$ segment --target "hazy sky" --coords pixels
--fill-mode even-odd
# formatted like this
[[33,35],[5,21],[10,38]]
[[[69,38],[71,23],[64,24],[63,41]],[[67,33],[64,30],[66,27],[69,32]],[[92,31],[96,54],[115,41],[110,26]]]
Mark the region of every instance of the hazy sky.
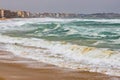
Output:
[[104,12],[115,12],[120,13],[120,0],[0,0],[0,8],[2,8],[14,10],[25,10],[33,12],[66,12],[81,13],[89,13]]

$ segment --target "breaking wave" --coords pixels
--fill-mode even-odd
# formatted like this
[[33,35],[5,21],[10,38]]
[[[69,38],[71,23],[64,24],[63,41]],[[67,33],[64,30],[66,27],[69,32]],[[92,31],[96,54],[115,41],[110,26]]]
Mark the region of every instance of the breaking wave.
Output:
[[120,40],[120,20],[118,19],[113,19],[109,20],[105,19],[104,20],[94,19],[55,19],[45,18],[41,19],[37,18],[39,19],[14,19],[0,22],[0,44],[4,44],[5,45],[5,49],[11,52],[15,55],[27,58],[31,58],[40,61],[48,63],[62,67],[72,68],[75,69],[89,71],[94,72],[98,72],[111,75],[119,76],[120,74]]

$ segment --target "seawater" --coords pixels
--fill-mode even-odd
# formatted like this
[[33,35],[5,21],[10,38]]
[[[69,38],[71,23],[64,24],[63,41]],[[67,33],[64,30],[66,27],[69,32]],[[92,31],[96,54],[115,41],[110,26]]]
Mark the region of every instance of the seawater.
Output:
[[7,50],[11,52],[15,55],[27,58],[30,58],[47,63],[48,63],[62,67],[70,68],[75,69],[94,72],[98,72],[102,73],[116,76],[120,76],[120,19],[63,19],[43,18],[32,18],[28,19],[12,19],[4,21],[0,21],[0,44],[4,44],[5,45],[3,49]]

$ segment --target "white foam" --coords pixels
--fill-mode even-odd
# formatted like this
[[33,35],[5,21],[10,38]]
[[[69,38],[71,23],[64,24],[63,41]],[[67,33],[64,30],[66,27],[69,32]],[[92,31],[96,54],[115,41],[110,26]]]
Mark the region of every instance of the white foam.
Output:
[[[31,58],[36,60],[52,64],[62,67],[64,67],[76,69],[83,69],[89,71],[95,72],[99,72],[112,75],[119,76],[120,74],[120,52],[118,51],[113,51],[106,49],[102,48],[98,48],[83,46],[73,44],[65,42],[57,41],[49,41],[41,39],[29,38],[24,38],[12,37],[0,35],[0,43],[2,43],[6,44],[6,48],[5,49],[14,53],[15,55],[27,58]],[[23,25],[27,23],[36,23],[45,22],[45,23],[53,21],[57,23],[58,22],[65,22],[74,21],[74,19],[60,19],[42,18],[37,18],[32,19],[15,19],[9,20],[5,22],[0,23],[0,32],[4,31],[3,30],[7,31],[8,30],[25,30],[25,28],[19,28]],[[84,28],[83,28],[79,30],[85,31],[84,32],[78,31],[77,28],[68,28],[66,27],[63,29],[67,30],[67,29],[69,30],[67,34],[74,34],[79,32],[83,33],[83,36],[90,34],[90,36],[94,37],[98,36],[99,30],[94,30],[97,32],[88,32],[91,30],[84,30]],[[101,20],[89,19],[89,21],[96,21],[110,22],[115,23],[111,20]],[[81,21],[87,21],[87,19],[75,19],[76,22],[76,20]],[[56,29],[60,27],[60,24],[59,24],[53,29]],[[50,30],[52,29],[46,29],[42,32],[46,32]],[[96,45],[103,42],[98,41],[98,42],[93,45]],[[119,22],[119,20],[116,20],[116,22]],[[106,35],[100,35],[103,37]],[[104,31],[104,27],[103,30],[101,31]],[[51,33],[50,35],[52,35]],[[118,31],[119,33],[119,30]],[[119,43],[119,40],[118,41]]]
[[76,21],[91,21],[100,22],[104,22],[107,23],[105,22],[110,23],[120,23],[120,19],[79,19]]
[[[81,68],[89,71],[105,73],[105,74],[109,74],[119,76],[120,74],[120,52],[116,51],[111,51],[107,49],[102,49],[90,47],[76,45],[64,42],[60,42],[48,41],[40,39],[30,38],[32,39],[24,38],[13,38],[6,36],[0,36],[0,43],[6,43],[7,45],[6,47],[8,51],[10,51],[14,53],[15,55],[24,57],[29,58],[35,59],[39,61],[41,61],[52,64],[62,67],[64,67],[76,69],[81,69]],[[31,48],[31,47],[35,47],[36,48]]]

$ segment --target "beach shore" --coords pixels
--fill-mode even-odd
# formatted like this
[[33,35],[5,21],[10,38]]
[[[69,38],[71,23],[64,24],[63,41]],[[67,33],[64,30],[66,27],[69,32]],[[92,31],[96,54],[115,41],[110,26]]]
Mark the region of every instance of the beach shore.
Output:
[[87,72],[83,71],[79,71],[70,69],[61,68],[51,65],[45,63],[39,62],[29,59],[20,58],[13,55],[12,54],[12,53],[4,51],[0,51],[0,80],[119,80],[120,78],[120,77],[115,77],[102,74],[96,73]]

